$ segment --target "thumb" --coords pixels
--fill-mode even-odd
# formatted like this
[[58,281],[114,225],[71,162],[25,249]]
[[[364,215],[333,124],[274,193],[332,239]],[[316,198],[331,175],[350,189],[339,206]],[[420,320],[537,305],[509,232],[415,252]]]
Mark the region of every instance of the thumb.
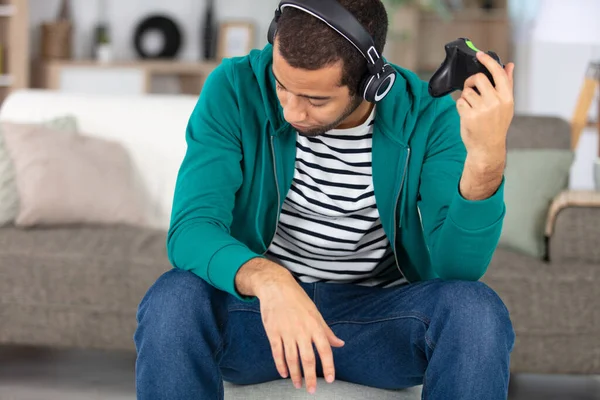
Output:
[[344,346],[345,342],[337,337],[335,334],[328,325],[324,322],[324,327],[326,335],[331,346],[336,347],[340,347]]
[[511,85],[514,85],[514,76],[515,64],[513,63],[511,63],[509,69],[509,78]]

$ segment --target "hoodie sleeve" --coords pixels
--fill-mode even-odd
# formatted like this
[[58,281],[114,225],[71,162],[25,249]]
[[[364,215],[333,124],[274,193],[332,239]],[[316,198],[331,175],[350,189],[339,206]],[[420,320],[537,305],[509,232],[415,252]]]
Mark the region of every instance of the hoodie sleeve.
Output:
[[240,163],[242,157],[240,120],[234,87],[231,64],[226,60],[209,75],[189,120],[186,132],[187,151],[180,167],[176,183],[170,226],[167,237],[167,251],[169,259],[174,267],[193,272],[213,286],[229,293],[244,301],[254,300],[238,293],[235,287],[235,274],[246,262],[261,255],[255,253],[229,234],[236,192],[242,183],[242,173]]
[[460,194],[459,187],[466,157],[466,151],[460,135],[460,119],[455,103],[450,96],[437,100],[437,109],[429,138],[421,175],[419,207],[426,240],[430,253],[433,270],[441,279],[478,280],[485,274],[499,241],[505,212],[504,197],[504,179],[495,194],[486,199],[478,201],[469,201]]

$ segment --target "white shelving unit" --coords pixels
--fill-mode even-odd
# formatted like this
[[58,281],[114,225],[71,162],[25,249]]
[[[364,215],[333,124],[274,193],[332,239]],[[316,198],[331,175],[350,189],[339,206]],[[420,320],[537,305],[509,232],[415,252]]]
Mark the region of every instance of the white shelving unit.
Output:
[[11,4],[0,4],[0,17],[8,17],[12,16],[17,13],[16,12],[16,6]]
[[3,74],[5,75],[0,74],[0,87],[9,87],[12,85],[13,81],[13,79],[11,75],[9,75]]

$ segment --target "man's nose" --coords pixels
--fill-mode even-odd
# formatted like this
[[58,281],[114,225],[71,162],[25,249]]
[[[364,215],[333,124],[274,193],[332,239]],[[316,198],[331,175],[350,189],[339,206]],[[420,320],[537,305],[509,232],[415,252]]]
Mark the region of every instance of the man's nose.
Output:
[[283,106],[284,112],[284,117],[289,123],[296,124],[301,124],[306,118],[306,112],[305,107],[302,101],[296,96],[292,94],[288,94],[287,101]]

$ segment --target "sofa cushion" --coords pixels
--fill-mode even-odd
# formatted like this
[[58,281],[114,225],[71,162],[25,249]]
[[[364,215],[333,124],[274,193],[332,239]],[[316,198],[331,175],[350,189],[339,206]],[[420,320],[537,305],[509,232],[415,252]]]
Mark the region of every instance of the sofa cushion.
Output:
[[5,144],[13,161],[20,204],[15,224],[21,227],[29,227],[38,225],[89,224],[110,224],[125,223],[133,225],[142,225],[147,223],[148,214],[144,194],[137,185],[133,165],[126,149],[118,142],[76,134],[58,134],[56,130],[36,124],[20,124],[3,122],[2,127]]
[[513,120],[509,128],[507,140],[507,145],[509,149],[554,149],[569,150],[571,147],[571,128],[569,122],[563,118],[554,116],[540,115],[516,115]]
[[94,226],[82,226],[66,228],[23,229],[12,227],[0,228],[0,303],[26,304],[44,307],[63,306],[100,312],[108,311],[134,315],[139,302],[152,283],[170,267],[165,248],[166,235],[164,231],[121,226],[104,227]]
[[[12,222],[16,219],[19,209],[19,196],[16,183],[14,166],[5,143],[0,123],[0,225],[4,225]],[[76,133],[78,129],[77,121],[75,117],[67,115],[68,116],[54,118],[40,124],[55,131],[70,133]]]
[[499,245],[540,259],[546,255],[545,234],[545,226],[547,213],[553,199],[562,191],[567,188],[571,165],[575,155],[569,150],[547,149],[514,149],[509,151],[507,156],[505,194],[506,213]]
[[333,400],[341,399],[346,400],[386,399],[393,400],[420,400],[422,388],[421,386],[398,391],[390,390],[383,390],[345,382],[338,380],[329,385],[323,378],[318,378],[316,394],[312,395],[308,394],[305,388],[299,389],[295,389],[288,380],[283,379],[265,383],[245,386],[226,383],[224,384],[225,400],[278,400],[282,399],[291,400],[310,399]]

